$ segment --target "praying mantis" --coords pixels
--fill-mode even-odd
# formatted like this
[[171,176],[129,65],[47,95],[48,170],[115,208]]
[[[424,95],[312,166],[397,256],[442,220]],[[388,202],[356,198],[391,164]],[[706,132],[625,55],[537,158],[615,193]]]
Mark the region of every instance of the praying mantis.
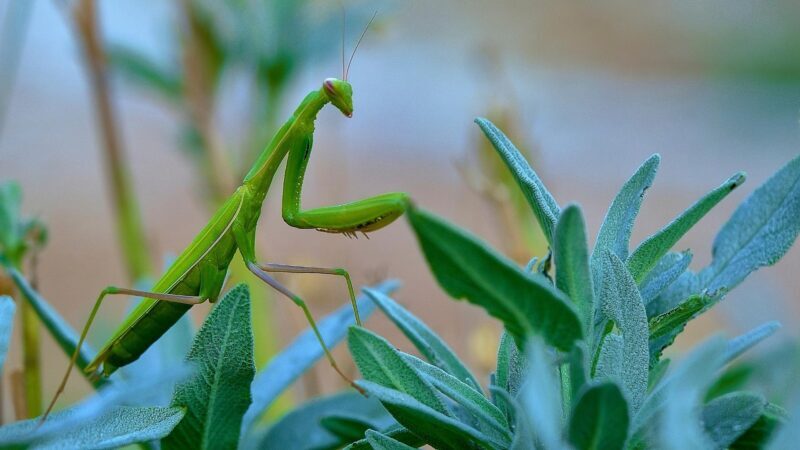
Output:
[[282,196],[282,215],[285,222],[292,227],[353,235],[357,232],[367,233],[385,227],[403,214],[411,203],[407,193],[392,192],[344,204],[305,210],[301,209],[301,193],[306,169],[312,148],[316,117],[319,111],[330,103],[348,118],[353,115],[352,86],[347,80],[349,65],[343,69],[342,79],[328,78],[323,81],[321,88],[308,94],[262,152],[235,192],[222,204],[207,224],[149,291],[109,286],[102,290],[91,310],[65,374],[41,421],[45,420],[65,387],[87,334],[104,299],[111,295],[138,296],[144,298],[131,312],[85,369],[87,373],[108,377],[118,368],[134,362],[194,305],[207,301],[216,302],[223,287],[230,263],[238,250],[248,269],[257,277],[300,307],[319,341],[331,366],[351,385],[356,386],[339,368],[321,336],[306,303],[269,274],[274,272],[327,274],[343,277],[347,285],[357,324],[361,325],[351,280],[348,272],[340,268],[307,267],[258,262],[255,249],[256,229],[264,201],[280,163],[287,158]]

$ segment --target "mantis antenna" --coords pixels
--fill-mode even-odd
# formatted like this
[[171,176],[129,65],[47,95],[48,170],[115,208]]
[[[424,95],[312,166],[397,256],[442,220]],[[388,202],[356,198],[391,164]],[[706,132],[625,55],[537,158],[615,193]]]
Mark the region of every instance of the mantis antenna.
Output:
[[369,22],[367,24],[360,36],[352,53],[345,70],[344,75],[344,80],[347,80],[349,74],[349,70],[356,52],[367,31],[377,15],[378,11],[375,11]]

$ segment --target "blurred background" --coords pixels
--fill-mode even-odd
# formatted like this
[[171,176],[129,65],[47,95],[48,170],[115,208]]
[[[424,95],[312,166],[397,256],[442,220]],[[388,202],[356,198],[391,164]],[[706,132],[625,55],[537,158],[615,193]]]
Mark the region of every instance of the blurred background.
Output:
[[[646,199],[634,231],[634,246],[736,171],[747,170],[749,180],[702,221],[677,247],[694,250],[694,269],[710,261],[711,240],[738,203],[800,149],[800,3],[788,0],[770,2],[686,1],[643,3],[639,1],[413,1],[345,2],[347,56],[374,10],[380,11],[351,65],[355,115],[349,120],[330,107],[320,114],[304,192],[305,207],[335,204],[389,191],[408,191],[417,203],[471,230],[520,263],[546,252],[531,217],[519,213],[517,193],[504,189],[504,174],[472,119],[488,115],[523,149],[560,204],[581,203],[592,240],[608,205],[623,182],[653,152],[663,156],[660,172]],[[77,13],[85,2],[0,0],[0,180],[17,180],[24,194],[23,211],[48,225],[48,243],[37,256],[39,291],[77,328],[82,325],[99,290],[109,284],[125,286],[140,276],[157,275],[165,259],[181,251],[211,216],[215,204],[228,193],[275,130],[310,90],[319,88],[324,78],[341,76],[342,29],[339,1],[181,1],[125,0],[98,2],[94,16]],[[440,333],[481,374],[491,371],[500,327],[475,307],[449,300],[435,283],[403,219],[363,240],[290,228],[280,220],[280,176],[264,206],[257,245],[262,261],[348,268],[358,286],[389,276],[404,282],[396,298]],[[800,278],[796,278],[800,249],[794,247],[777,266],[757,272],[680,338],[678,350],[723,328],[729,336],[771,319],[780,319],[784,340],[798,335]],[[259,363],[307,326],[298,308],[254,285]],[[308,274],[280,278],[307,299],[318,318],[347,299],[342,281]],[[97,71],[105,70],[120,170],[116,179],[109,158],[108,124],[101,126],[97,109]],[[68,361],[45,333],[41,338],[43,391],[48,398]],[[144,245],[123,250],[115,211],[137,210]],[[297,387],[297,397],[335,389],[341,381],[322,363]],[[127,302],[108,302],[89,340],[99,346],[124,316]],[[411,348],[378,312],[368,323],[403,349]],[[91,389],[75,376],[64,401],[76,400]],[[19,341],[16,337],[5,370],[20,368]],[[191,309],[196,325],[207,315],[208,304]],[[347,353],[340,347],[335,354],[354,372]],[[114,178],[131,187],[112,189]]]

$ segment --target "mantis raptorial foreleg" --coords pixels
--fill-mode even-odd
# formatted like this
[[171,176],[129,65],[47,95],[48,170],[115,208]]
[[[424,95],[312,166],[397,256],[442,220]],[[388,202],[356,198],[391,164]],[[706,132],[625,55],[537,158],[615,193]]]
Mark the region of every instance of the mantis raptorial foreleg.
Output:
[[72,355],[66,372],[56,392],[42,417],[42,420],[48,416],[60,394],[64,391],[69,375],[76,362],[89,330],[103,301],[107,296],[112,295],[137,296],[174,303],[178,303],[186,305],[193,305],[201,303],[207,300],[202,297],[172,294],[159,293],[140,290],[108,286],[102,290],[92,308],[89,316],[82,330],[75,350]]
[[357,325],[362,327],[362,324],[358,310],[355,294],[350,275],[344,268],[329,268],[313,267],[289,265],[272,263],[265,264],[259,264],[259,267],[266,272],[275,273],[296,273],[319,274],[323,274],[341,276],[345,279],[353,309]]
[[285,296],[302,309],[304,314],[323,350],[330,364],[336,372],[354,388],[363,394],[363,390],[355,384],[353,380],[342,372],[329,349],[322,336],[311,313],[303,299],[284,286],[271,276],[256,263],[252,262],[247,262],[246,264],[249,270],[260,279],[273,288]]

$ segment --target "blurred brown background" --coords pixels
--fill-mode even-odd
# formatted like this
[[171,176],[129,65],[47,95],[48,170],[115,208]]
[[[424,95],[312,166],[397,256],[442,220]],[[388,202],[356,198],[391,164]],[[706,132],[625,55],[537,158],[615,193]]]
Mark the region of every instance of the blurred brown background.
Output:
[[[678,246],[695,250],[694,268],[709,262],[711,239],[739,201],[800,150],[800,31],[798,2],[669,1],[647,6],[637,2],[539,1],[417,1],[378,2],[379,24],[365,39],[351,70],[356,110],[351,121],[329,108],[320,114],[304,197],[306,206],[327,205],[394,190],[408,191],[418,204],[445,216],[499,246],[504,234],[484,199],[467,187],[455,164],[483,142],[472,120],[496,106],[513,112],[517,143],[533,150],[533,165],[560,203],[577,202],[583,205],[592,237],[617,189],[645,158],[656,151],[663,156],[661,170],[646,200],[634,232],[634,245],[737,170],[746,170],[750,180],[698,225]],[[0,141],[0,178],[18,180],[24,191],[24,211],[41,217],[50,229],[49,243],[39,259],[41,291],[76,328],[82,324],[99,289],[109,284],[125,285],[90,97],[78,47],[58,2],[35,1]],[[485,374],[492,355],[481,354],[500,329],[473,306],[448,300],[433,280],[404,220],[364,240],[293,229],[281,222],[278,180],[264,207],[259,243],[264,261],[348,267],[359,285],[386,275],[401,279],[405,286],[395,297],[439,332],[467,360]],[[118,79],[114,87],[125,147],[153,254],[166,255],[181,251],[209,217],[187,155],[176,148],[177,118],[157,101]],[[689,331],[681,346],[721,329],[732,335],[767,320],[778,319],[784,324],[783,337],[797,335],[800,249],[794,248],[777,267],[760,270]],[[166,61],[174,10],[166,2],[129,0],[99,3],[105,39],[135,45]],[[337,33],[331,54],[314,61],[292,83],[280,116],[285,118],[307,91],[318,88],[323,78],[340,75]],[[306,297],[319,317],[347,299],[340,281],[298,275],[282,278]],[[242,92],[232,81],[217,121],[225,142],[236,142]],[[281,340],[287,343],[305,324],[298,309],[277,297],[275,306]],[[45,336],[45,393],[52,393],[67,360]],[[127,302],[109,303],[90,339],[99,344],[121,319]],[[410,347],[378,312],[369,323],[403,349]],[[326,389],[339,383],[327,366],[319,366],[316,375]],[[73,400],[89,389],[76,377],[68,394]],[[192,310],[196,324],[207,314],[207,304]],[[12,370],[20,357],[12,351],[6,366]]]

